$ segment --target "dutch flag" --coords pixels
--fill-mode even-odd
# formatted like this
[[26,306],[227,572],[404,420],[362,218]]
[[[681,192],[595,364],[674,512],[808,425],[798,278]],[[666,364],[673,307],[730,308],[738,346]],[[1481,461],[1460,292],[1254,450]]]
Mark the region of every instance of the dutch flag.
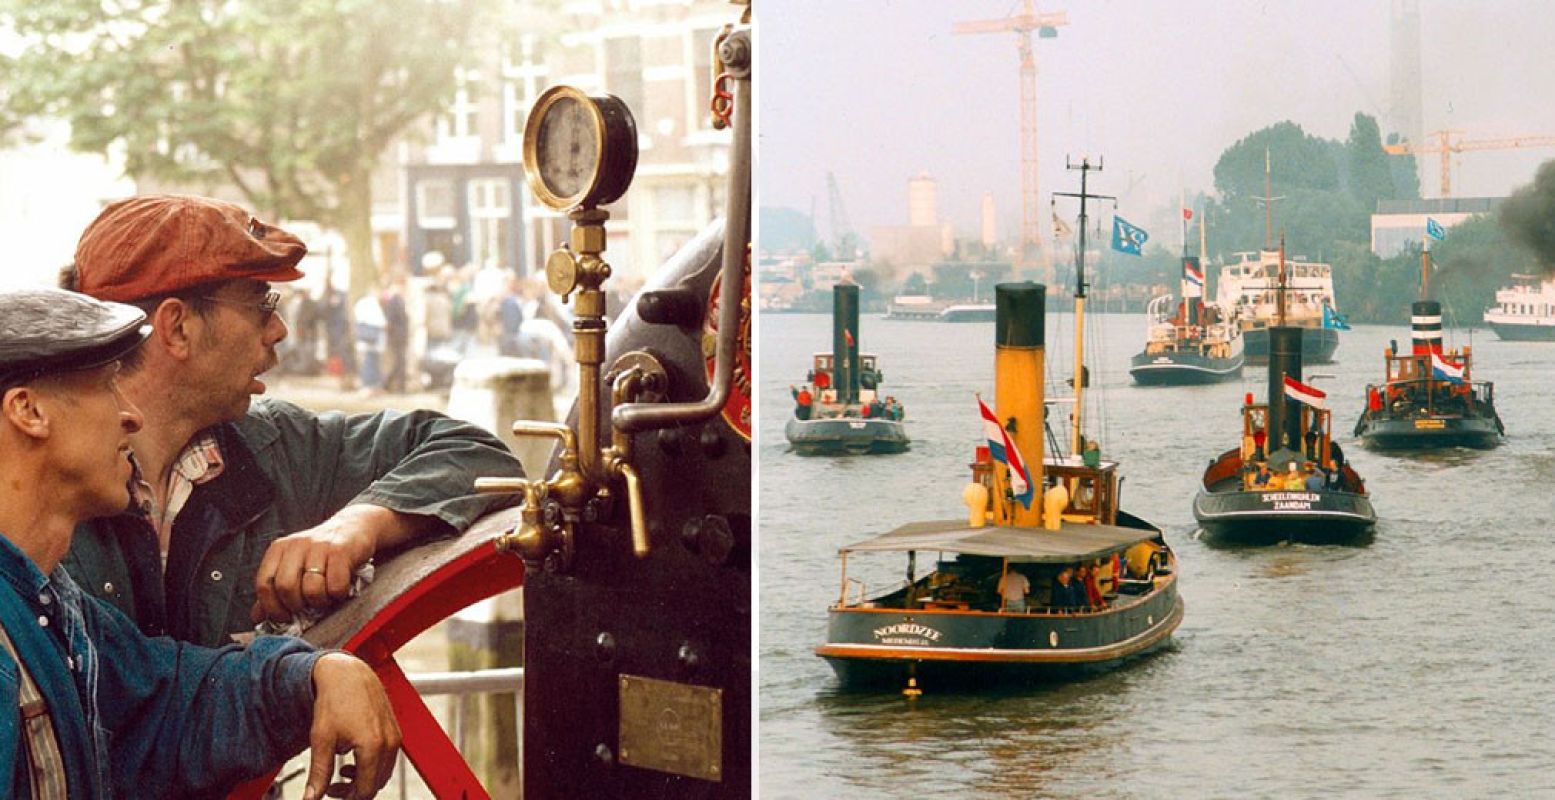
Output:
[[979,397],[978,402],[983,422],[984,431],[993,458],[1006,465],[1009,469],[1012,495],[1026,508],[1030,508],[1035,495],[1035,489],[1031,483],[1029,472],[1016,446],[994,413]]
[[1284,379],[1284,391],[1287,397],[1310,406],[1318,408],[1325,408],[1326,393],[1295,380],[1287,375]]
[[1434,378],[1460,384],[1464,382],[1464,367],[1454,365],[1442,358],[1439,353],[1431,352],[1431,370]]
[[1202,291],[1204,287],[1205,280],[1203,272],[1199,265],[1196,263],[1196,259],[1185,259],[1183,266],[1183,276],[1185,281],[1190,285]]

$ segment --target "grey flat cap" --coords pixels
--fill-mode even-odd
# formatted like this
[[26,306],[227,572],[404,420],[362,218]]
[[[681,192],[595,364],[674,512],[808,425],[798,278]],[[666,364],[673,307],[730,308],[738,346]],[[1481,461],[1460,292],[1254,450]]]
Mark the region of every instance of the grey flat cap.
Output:
[[0,289],[0,385],[54,373],[86,369],[102,365],[120,358],[148,337],[152,328],[145,324],[146,314],[134,306],[101,301],[79,293],[50,288]]

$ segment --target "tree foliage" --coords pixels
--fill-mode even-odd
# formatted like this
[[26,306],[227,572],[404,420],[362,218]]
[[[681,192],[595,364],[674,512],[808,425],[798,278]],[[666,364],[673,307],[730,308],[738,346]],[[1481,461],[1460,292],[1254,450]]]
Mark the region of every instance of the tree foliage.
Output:
[[0,17],[26,47],[2,66],[6,89],[0,96],[0,128],[13,127],[33,115],[68,120],[74,148],[90,152],[121,152],[130,177],[193,187],[235,186],[259,211],[279,219],[310,219],[343,231],[351,252],[353,293],[365,290],[375,275],[371,254],[371,176],[387,146],[429,114],[441,110],[454,93],[457,67],[474,52],[472,37],[482,30],[485,0],[127,0],[108,4],[95,0],[3,0]]

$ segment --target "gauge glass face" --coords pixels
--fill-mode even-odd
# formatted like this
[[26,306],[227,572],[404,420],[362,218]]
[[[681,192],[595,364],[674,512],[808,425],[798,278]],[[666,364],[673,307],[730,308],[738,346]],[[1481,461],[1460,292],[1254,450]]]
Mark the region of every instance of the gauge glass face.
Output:
[[572,97],[561,97],[547,109],[538,129],[536,146],[538,166],[545,185],[559,197],[569,198],[580,194],[589,187],[600,159],[594,116],[584,102]]

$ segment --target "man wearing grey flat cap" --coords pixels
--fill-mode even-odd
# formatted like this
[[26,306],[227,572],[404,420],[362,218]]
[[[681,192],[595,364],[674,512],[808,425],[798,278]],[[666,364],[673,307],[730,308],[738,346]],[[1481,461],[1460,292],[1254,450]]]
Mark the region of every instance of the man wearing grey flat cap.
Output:
[[383,689],[370,668],[347,653],[319,653],[297,638],[259,636],[246,647],[203,648],[164,637],[149,638],[111,605],[84,593],[60,565],[79,521],[123,510],[129,501],[130,439],[141,427],[141,414],[118,389],[119,360],[152,334],[141,310],[55,289],[0,290],[0,503],[0,703],[11,708],[0,727],[0,795],[17,798],[216,797],[243,781],[266,773],[309,744],[314,756],[304,797],[323,797],[337,752],[355,752],[355,768],[334,791],[369,798],[387,781],[401,737]]
[[285,402],[255,397],[267,389],[259,377],[277,363],[276,346],[287,334],[270,282],[297,280],[305,246],[299,239],[229,203],[189,195],[146,195],[110,203],[82,235],[67,287],[100,299],[134,304],[149,314],[155,333],[124,361],[123,390],[145,413],[145,428],[132,437],[138,466],[133,509],[92,521],[79,533],[65,565],[87,590],[115,604],[147,631],[210,646],[247,638],[261,619],[281,623],[345,600],[360,568],[384,550],[420,538],[462,530],[483,514],[516,499],[473,494],[475,476],[521,476],[520,465],[495,435],[428,410],[369,414],[315,413]]

